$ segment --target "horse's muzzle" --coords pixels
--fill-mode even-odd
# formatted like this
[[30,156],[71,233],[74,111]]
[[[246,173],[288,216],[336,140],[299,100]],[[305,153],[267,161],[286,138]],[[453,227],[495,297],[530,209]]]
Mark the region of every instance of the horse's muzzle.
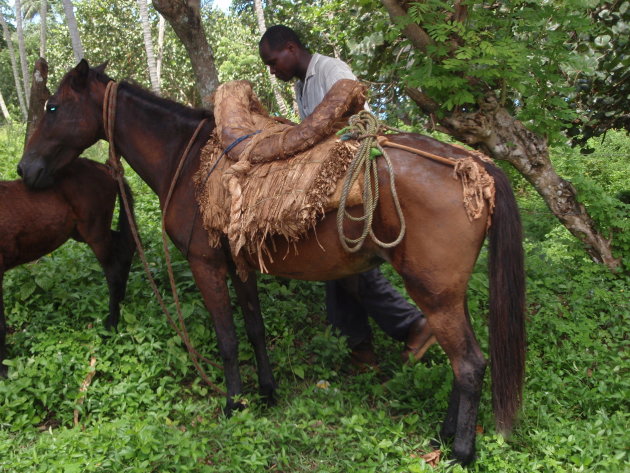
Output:
[[17,167],[17,173],[23,180],[26,186],[31,189],[39,189],[48,187],[53,184],[53,178],[43,165],[35,163],[26,164],[22,162],[20,162]]

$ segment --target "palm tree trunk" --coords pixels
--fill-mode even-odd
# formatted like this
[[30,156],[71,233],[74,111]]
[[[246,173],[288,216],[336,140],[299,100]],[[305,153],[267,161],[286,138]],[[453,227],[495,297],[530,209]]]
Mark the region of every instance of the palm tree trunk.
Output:
[[156,71],[158,82],[159,84],[161,81],[162,62],[163,56],[164,39],[165,31],[165,20],[163,16],[158,13],[159,18],[158,29],[158,50],[156,62]]
[[11,123],[12,121],[11,117],[7,108],[2,94],[0,90],[0,107],[2,111],[3,115],[8,123]]
[[156,62],[151,33],[151,25],[149,20],[148,9],[146,0],[137,0],[143,33],[146,54],[147,56],[147,62],[151,84],[153,92],[157,94],[160,94],[160,89],[156,67]]
[[24,90],[21,82],[19,78],[19,73],[18,66],[16,61],[12,38],[5,19],[1,12],[0,15],[0,20],[7,45],[11,62],[15,85],[21,112],[25,122],[27,119],[27,109],[24,97]]
[[40,58],[46,58],[47,36],[47,0],[41,0],[40,3]]
[[76,62],[78,62],[84,58],[84,52],[80,37],[76,20],[74,13],[74,9],[73,5],[72,0],[63,0],[63,5],[71,39],[73,50]]
[[[22,13],[21,0],[15,0],[16,28],[18,39],[18,46],[21,68],[24,87],[24,91],[28,91],[30,89],[29,82],[29,77],[26,54],[22,21]],[[25,94],[26,105],[27,109],[29,105],[29,96]]]
[[[271,74],[269,69],[266,68],[271,84],[274,96],[282,115],[286,117],[288,114],[288,106],[281,93],[276,78]],[[264,13],[262,4],[262,0],[254,0],[254,7],[257,19],[258,27],[261,37],[267,29],[264,17]]]

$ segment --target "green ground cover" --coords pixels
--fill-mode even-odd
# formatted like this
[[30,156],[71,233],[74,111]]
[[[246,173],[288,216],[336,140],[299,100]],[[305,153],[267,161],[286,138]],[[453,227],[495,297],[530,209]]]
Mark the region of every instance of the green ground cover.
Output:
[[[170,329],[153,296],[137,259],[133,267],[118,334],[108,334],[101,326],[107,312],[106,284],[97,262],[86,246],[72,241],[54,253],[4,275],[5,306],[9,327],[9,379],[0,380],[0,472],[33,472],[411,472],[448,471],[444,461],[434,469],[421,460],[439,430],[452,378],[448,361],[439,347],[431,348],[423,364],[400,366],[400,346],[375,329],[381,373],[351,374],[345,366],[346,347],[325,325],[323,284],[259,278],[270,353],[279,385],[278,405],[268,408],[257,397],[253,351],[248,347],[240,314],[236,316],[241,342],[240,356],[249,407],[228,419],[220,412],[224,399],[200,383],[177,336]],[[490,472],[630,472],[630,390],[628,354],[630,318],[628,272],[614,275],[592,261],[527,185],[512,173],[526,231],[529,345],[523,410],[513,436],[507,441],[495,433],[487,378],[479,414],[478,459],[467,471]],[[616,197],[628,187],[630,139],[612,133],[589,158],[567,150],[554,151],[554,162],[583,192],[585,204],[601,225],[616,232],[618,256],[628,257],[628,208]],[[195,345],[203,352],[219,359],[213,329],[184,259],[174,253],[174,268],[186,320]],[[168,293],[159,232],[159,213],[156,199],[136,176],[127,172],[137,200],[136,211],[151,267],[164,293]],[[469,288],[469,302],[476,332],[487,354],[487,295],[486,256],[483,252]],[[0,128],[0,179],[13,179],[22,147],[22,128]],[[94,356],[96,373],[84,397],[79,391]],[[103,161],[104,147],[95,147],[86,155]],[[211,377],[221,384],[222,372],[208,366]],[[395,283],[401,285],[395,274],[385,269]],[[73,424],[76,409],[80,424]]]

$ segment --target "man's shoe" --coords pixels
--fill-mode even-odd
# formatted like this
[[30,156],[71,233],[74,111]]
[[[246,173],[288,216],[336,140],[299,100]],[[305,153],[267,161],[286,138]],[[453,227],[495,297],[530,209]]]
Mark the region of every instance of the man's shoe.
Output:
[[436,342],[436,339],[427,322],[426,317],[422,316],[410,326],[405,347],[402,353],[403,362],[407,362],[411,355],[416,362],[422,358],[430,346]]
[[361,371],[369,369],[378,369],[378,361],[374,351],[371,339],[369,339],[361,342],[352,349],[350,356],[350,361],[353,366]]

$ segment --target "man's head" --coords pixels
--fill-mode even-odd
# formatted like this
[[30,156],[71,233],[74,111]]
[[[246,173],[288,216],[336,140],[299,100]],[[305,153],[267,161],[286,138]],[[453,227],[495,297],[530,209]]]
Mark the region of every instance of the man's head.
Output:
[[288,81],[296,77],[304,80],[311,56],[307,49],[304,46],[294,30],[283,25],[276,25],[269,28],[263,35],[259,43],[259,53],[261,58],[266,65],[270,67],[270,72],[282,81]]

